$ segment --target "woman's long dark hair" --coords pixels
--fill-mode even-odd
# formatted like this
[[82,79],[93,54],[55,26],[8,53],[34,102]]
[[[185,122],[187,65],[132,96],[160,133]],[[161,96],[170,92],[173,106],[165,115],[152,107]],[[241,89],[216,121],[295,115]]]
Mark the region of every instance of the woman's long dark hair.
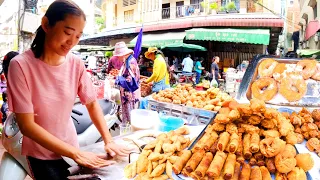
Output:
[[13,58],[19,54],[20,53],[13,51],[11,51],[7,53],[4,57],[2,64],[3,72],[6,78],[7,79],[8,79],[7,74],[8,74],[8,70],[10,62]]
[[[82,16],[85,20],[86,18],[84,13],[78,5],[73,2],[69,0],[56,0],[49,6],[47,11],[46,12],[45,16],[46,16],[49,22],[49,24],[52,28],[58,21],[62,21],[65,19],[67,15],[71,15]],[[31,48],[36,58],[38,58],[43,54],[44,48],[45,38],[46,34],[41,25],[40,25],[36,32],[36,36],[32,43]]]

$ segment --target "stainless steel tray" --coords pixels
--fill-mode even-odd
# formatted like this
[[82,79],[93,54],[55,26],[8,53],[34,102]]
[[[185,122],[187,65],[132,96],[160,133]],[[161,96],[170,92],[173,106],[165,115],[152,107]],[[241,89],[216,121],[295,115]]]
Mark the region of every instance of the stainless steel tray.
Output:
[[[249,101],[252,97],[251,87],[253,82],[258,79],[258,68],[260,64],[264,59],[268,58],[272,58],[277,61],[282,63],[291,64],[296,64],[300,59],[284,59],[261,55],[256,55],[249,65],[245,73],[239,88],[239,90],[236,96],[236,100],[240,102]],[[271,101],[266,102],[266,104],[280,106],[303,107],[319,107],[320,105],[320,81],[308,80],[307,79],[307,83],[308,89],[306,95],[300,100],[296,102],[289,102],[282,96],[278,93]]]
[[206,124],[214,117],[217,112],[213,111],[210,111],[202,109],[192,107],[188,107],[184,105],[180,105],[171,103],[160,102],[152,99],[149,99],[148,102],[148,109],[153,110],[159,112],[165,112],[170,114],[173,116],[180,117],[186,119],[191,118],[189,117],[193,116],[201,123]]

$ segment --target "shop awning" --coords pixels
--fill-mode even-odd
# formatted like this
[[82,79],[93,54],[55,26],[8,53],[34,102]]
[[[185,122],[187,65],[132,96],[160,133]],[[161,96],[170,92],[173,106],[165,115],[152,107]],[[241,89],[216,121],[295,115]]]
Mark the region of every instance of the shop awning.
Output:
[[307,26],[306,28],[305,35],[305,40],[307,40],[319,31],[320,27],[320,22],[317,20],[313,21],[310,21]]
[[186,31],[186,40],[195,40],[212,41],[233,42],[239,43],[258,44],[269,45],[270,35],[270,30],[268,29],[233,29],[229,28],[223,29],[222,28],[218,29],[195,28],[194,28]]
[[[184,32],[171,32],[167,33],[149,34],[143,34],[142,39],[142,44],[145,46],[154,46],[159,47],[164,46],[169,44],[178,43],[183,43],[183,39],[185,38],[186,33]],[[137,39],[137,35],[133,40],[130,41],[130,44],[135,44]]]
[[313,55],[320,55],[320,50],[318,49],[299,49],[298,51],[297,49],[297,54],[299,54],[301,56],[306,56],[311,57]]

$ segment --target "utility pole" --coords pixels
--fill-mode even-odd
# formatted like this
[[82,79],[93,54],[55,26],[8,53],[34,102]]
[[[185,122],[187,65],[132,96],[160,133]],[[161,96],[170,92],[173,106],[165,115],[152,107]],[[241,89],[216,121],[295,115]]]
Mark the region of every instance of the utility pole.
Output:
[[19,53],[20,53],[20,39],[21,35],[20,37],[21,31],[21,27],[20,29],[21,22],[20,24],[21,20],[21,7],[20,9],[21,4],[21,0],[17,0],[19,1],[18,4],[18,10],[17,15],[18,13],[17,17],[18,15],[17,19],[18,23],[17,21],[17,45]]

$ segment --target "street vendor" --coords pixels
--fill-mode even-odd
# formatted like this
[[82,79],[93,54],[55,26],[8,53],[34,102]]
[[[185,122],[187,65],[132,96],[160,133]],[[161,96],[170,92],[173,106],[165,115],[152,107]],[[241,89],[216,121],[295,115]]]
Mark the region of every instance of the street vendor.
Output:
[[119,57],[118,56],[114,56],[112,57],[111,57],[108,63],[107,74],[109,74],[112,69],[115,69],[120,70],[123,64],[123,61],[119,60]]
[[70,166],[62,158],[62,156],[68,157],[72,159],[80,166],[96,169],[116,163],[113,161],[107,161],[97,154],[80,150],[77,140],[77,133],[73,122],[70,116],[76,97],[79,96],[82,103],[85,104],[93,123],[99,131],[104,142],[104,148],[107,153],[112,156],[126,156],[131,152],[128,149],[115,143],[109,131],[100,106],[96,98],[96,94],[90,79],[86,74],[85,66],[82,60],[69,51],[78,43],[83,31],[85,25],[86,17],[83,11],[73,1],[67,0],[56,0],[49,7],[42,19],[40,27],[37,29],[36,36],[31,46],[31,49],[15,57],[10,63],[8,75],[8,98],[9,108],[11,112],[15,113],[16,120],[23,136],[22,145],[22,155],[26,156],[31,172],[32,178],[38,180],[49,179],[54,180],[67,179],[67,170]]
[[165,61],[163,53],[155,47],[149,47],[147,52],[145,52],[145,57],[154,61],[153,68],[153,72],[151,76],[151,77],[144,81],[147,83],[153,82],[152,89],[153,92],[158,92],[161,90],[163,90],[170,87],[169,80],[169,73],[166,61]]

